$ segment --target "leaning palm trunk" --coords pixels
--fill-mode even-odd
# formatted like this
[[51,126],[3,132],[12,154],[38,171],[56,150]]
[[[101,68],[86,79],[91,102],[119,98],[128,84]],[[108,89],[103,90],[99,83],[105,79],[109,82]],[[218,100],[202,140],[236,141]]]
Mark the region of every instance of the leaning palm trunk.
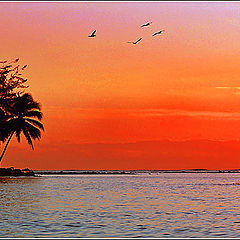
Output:
[[0,164],[1,162],[1,161],[6,151],[8,145],[14,133],[14,130],[9,137],[7,142],[2,153],[0,157]]

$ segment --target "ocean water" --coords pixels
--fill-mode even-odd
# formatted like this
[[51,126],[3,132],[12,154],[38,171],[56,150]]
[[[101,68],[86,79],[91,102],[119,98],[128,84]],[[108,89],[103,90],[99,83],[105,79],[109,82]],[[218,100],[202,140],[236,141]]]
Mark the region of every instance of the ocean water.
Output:
[[240,174],[235,173],[159,173],[161,174],[123,175],[43,175],[39,177],[0,177],[0,237],[35,238],[41,237],[90,238],[104,238],[109,237],[118,238],[122,237],[129,238],[135,237],[144,238],[193,238],[200,237],[215,238],[240,237],[240,185],[232,184],[240,180]]

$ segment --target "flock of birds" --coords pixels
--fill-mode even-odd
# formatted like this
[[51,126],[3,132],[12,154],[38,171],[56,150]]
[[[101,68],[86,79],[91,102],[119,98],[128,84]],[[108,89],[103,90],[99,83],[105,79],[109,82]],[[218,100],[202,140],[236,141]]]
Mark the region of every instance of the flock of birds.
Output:
[[[166,30],[160,30],[160,31],[153,33],[152,36],[153,37],[157,35],[161,34]],[[92,34],[87,37],[91,38],[96,37],[96,30],[95,30],[91,33]],[[147,27],[151,25],[152,23],[153,22],[148,22],[140,26],[143,27]],[[134,44],[134,45],[141,41],[143,39],[141,38],[140,38],[134,42],[126,42],[129,43]]]

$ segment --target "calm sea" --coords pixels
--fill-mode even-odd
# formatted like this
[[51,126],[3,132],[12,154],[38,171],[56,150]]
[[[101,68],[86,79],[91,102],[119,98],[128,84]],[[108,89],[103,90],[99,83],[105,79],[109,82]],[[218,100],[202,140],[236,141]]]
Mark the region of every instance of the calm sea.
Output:
[[24,237],[28,238],[35,237],[99,238],[112,237],[116,238],[123,237],[162,238],[179,237],[183,238],[200,237],[217,238],[240,237],[240,185],[232,185],[240,179],[240,174],[235,173],[161,173],[157,175],[74,175],[30,177],[0,178],[0,237]]

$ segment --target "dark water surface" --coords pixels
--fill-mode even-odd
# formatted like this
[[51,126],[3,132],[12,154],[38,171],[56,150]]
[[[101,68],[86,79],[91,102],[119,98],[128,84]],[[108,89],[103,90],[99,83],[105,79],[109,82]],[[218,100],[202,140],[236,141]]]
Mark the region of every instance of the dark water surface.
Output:
[[18,177],[0,178],[0,237],[34,237],[59,237],[82,238],[128,237],[158,238],[179,237],[183,238],[200,237],[217,238],[240,237],[240,185],[234,185],[240,178],[240,174],[228,173],[162,173],[157,175],[76,175],[29,177]]

